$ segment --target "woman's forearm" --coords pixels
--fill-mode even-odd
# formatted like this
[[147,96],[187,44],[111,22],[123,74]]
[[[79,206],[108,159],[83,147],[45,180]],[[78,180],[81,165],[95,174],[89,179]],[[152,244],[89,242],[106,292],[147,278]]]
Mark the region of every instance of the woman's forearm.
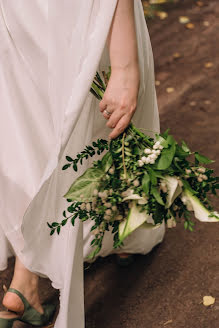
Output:
[[134,6],[134,0],[119,0],[116,8],[115,13],[111,26],[109,33],[107,42],[109,50],[110,59],[112,71],[120,69],[129,69],[133,67],[135,70],[138,65],[138,53],[136,33],[135,27]]

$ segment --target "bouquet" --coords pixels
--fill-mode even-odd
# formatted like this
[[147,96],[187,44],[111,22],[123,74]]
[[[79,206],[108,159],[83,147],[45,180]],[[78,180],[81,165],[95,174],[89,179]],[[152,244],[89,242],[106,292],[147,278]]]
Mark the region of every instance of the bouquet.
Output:
[[[219,213],[214,210],[207,195],[217,195],[219,177],[213,176],[213,170],[203,166],[215,162],[197,152],[192,152],[184,141],[177,143],[173,136],[169,134],[169,128],[162,134],[155,133],[155,138],[150,137],[131,123],[124,132],[114,140],[108,141],[99,139],[88,146],[74,158],[66,156],[67,163],[63,166],[63,171],[72,167],[75,172],[83,161],[96,154],[100,155],[105,152],[101,159],[93,162],[92,167],[88,168],[84,173],[74,181],[68,191],[64,196],[69,204],[67,208],[63,213],[63,220],[59,222],[48,223],[52,236],[56,231],[59,235],[62,227],[70,221],[73,227],[76,219],[83,221],[93,220],[91,231],[94,237],[91,243],[94,249],[88,258],[93,258],[100,252],[105,232],[110,231],[114,236],[114,248],[122,246],[125,238],[142,225],[148,229],[156,229],[164,220],[169,228],[176,226],[176,221],[184,220],[184,228],[193,231],[194,223],[191,219],[192,213],[199,221],[214,222],[219,222]],[[103,78],[97,72],[90,91],[98,99],[102,99],[105,90],[110,76],[110,70],[108,73],[102,72]]]

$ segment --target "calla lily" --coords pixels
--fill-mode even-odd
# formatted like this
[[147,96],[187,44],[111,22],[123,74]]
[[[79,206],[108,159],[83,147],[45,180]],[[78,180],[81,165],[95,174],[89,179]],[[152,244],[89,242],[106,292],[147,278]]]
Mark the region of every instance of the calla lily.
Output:
[[181,194],[182,190],[181,186],[179,185],[179,181],[176,177],[168,176],[164,176],[164,178],[163,178],[167,186],[168,191],[167,193],[167,197],[166,208],[169,208],[177,197]]
[[[150,215],[145,212],[140,212],[137,206],[135,201],[133,201],[132,206],[129,211],[129,213],[127,219],[121,222],[119,226],[119,238],[121,242],[129,235],[135,230],[147,221],[150,217]],[[144,226],[146,227],[147,226],[149,228],[153,228],[154,226],[153,224],[147,223],[148,224]]]
[[182,193],[184,198],[186,196],[190,203],[193,208],[194,214],[197,219],[203,222],[219,222],[219,219],[218,219],[214,217],[209,217],[209,216],[211,213],[201,202],[198,198],[191,193],[188,189],[185,189],[183,193]]

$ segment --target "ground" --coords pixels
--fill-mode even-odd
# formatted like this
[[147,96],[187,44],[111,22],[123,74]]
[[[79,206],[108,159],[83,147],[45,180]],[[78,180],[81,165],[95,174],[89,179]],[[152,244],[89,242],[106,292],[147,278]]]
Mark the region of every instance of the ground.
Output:
[[[219,243],[218,224],[197,223],[194,233],[184,231],[183,226],[179,224],[176,229],[167,231],[164,241],[149,254],[145,256],[138,255],[134,264],[127,268],[121,268],[116,265],[113,256],[98,261],[85,271],[86,328],[158,328],[162,327],[179,328],[217,328],[219,320]],[[154,54],[157,90],[161,125],[161,132],[169,127],[171,132],[178,140],[183,139],[189,144],[191,148],[217,161],[210,165],[219,176],[219,128],[218,100],[219,81],[218,77],[219,59],[218,55],[219,47],[219,22],[217,18],[219,14],[219,4],[217,0],[205,1],[203,6],[198,6],[195,1],[187,0],[168,9],[168,17],[163,20],[157,19],[152,21],[148,21],[148,25]],[[42,299],[53,298],[57,301],[57,293],[52,290],[46,280],[41,280],[41,287]],[[9,269],[1,274],[0,285],[4,284],[8,286],[12,275],[12,261],[10,261]],[[206,308],[201,302],[204,295],[210,295],[216,298],[215,305]],[[178,21],[179,16],[188,16],[194,25],[194,29],[188,29]],[[218,202],[214,200],[215,209],[219,210]],[[168,93],[166,88],[174,88],[174,92]],[[180,54],[179,58],[172,57],[175,52]],[[72,322],[72,328],[76,328]]]

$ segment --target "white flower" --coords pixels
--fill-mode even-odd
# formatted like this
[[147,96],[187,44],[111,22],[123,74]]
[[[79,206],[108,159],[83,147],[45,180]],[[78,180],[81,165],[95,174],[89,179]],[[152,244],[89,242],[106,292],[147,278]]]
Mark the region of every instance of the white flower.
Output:
[[138,160],[138,166],[142,167],[144,164],[145,163],[141,160]]
[[152,159],[156,160],[157,156],[156,154],[152,154],[148,156],[151,158],[149,159]]
[[156,153],[158,149],[153,149],[152,152],[152,154],[156,154]]
[[201,176],[198,176],[197,180],[200,182],[204,181],[203,180]]
[[161,145],[159,145],[158,149],[161,150],[163,149],[163,146]]
[[190,174],[191,173],[191,169],[187,169],[185,170],[186,174]]
[[95,235],[99,234],[100,232],[99,228],[97,227],[96,229],[92,230],[92,234]]
[[155,163],[155,159],[150,159],[150,162],[148,163],[153,164]]
[[107,209],[105,212],[106,215],[111,215],[112,214],[112,210],[111,209]]
[[144,155],[141,159],[142,162],[145,163],[147,162],[147,157],[145,156]]
[[203,174],[202,176],[203,180],[208,180],[208,179],[207,175]]
[[113,212],[117,211],[117,206],[113,205],[115,206],[112,206],[112,211],[115,211]]
[[157,151],[156,149],[156,154],[159,155],[160,155],[161,151],[158,149]]
[[159,148],[159,147],[160,146],[155,143],[153,146],[154,151],[155,150]]
[[150,148],[146,148],[145,150],[144,148],[144,153],[147,154],[151,154],[151,152],[152,152]]
[[114,174],[115,170],[114,166],[113,168],[112,166],[109,170],[109,172],[110,174]]
[[172,217],[168,219],[167,222],[167,228],[171,228],[176,227],[176,222],[174,218]]
[[160,145],[160,141],[156,141],[156,143],[155,144],[159,146]]
[[138,187],[140,184],[138,179],[137,179],[133,181],[133,185],[136,187]]
[[84,203],[83,202],[80,206],[81,211],[82,210],[85,210],[86,208],[86,204]]
[[204,167],[200,167],[196,170],[201,173],[205,173],[206,169]]
[[91,204],[90,203],[86,203],[86,209],[88,212],[91,211]]
[[113,188],[109,189],[109,194],[112,195],[113,193],[113,189],[111,189]]
[[104,204],[106,205],[105,206],[108,208],[109,208],[113,205],[109,202],[108,202]]
[[99,195],[98,194],[98,190],[96,189],[94,189],[93,194],[95,196]]
[[115,217],[115,220],[119,221],[123,220],[123,216],[121,215],[119,215]]
[[107,222],[108,221],[112,218],[111,217],[110,215],[106,215],[105,213],[104,218]]

